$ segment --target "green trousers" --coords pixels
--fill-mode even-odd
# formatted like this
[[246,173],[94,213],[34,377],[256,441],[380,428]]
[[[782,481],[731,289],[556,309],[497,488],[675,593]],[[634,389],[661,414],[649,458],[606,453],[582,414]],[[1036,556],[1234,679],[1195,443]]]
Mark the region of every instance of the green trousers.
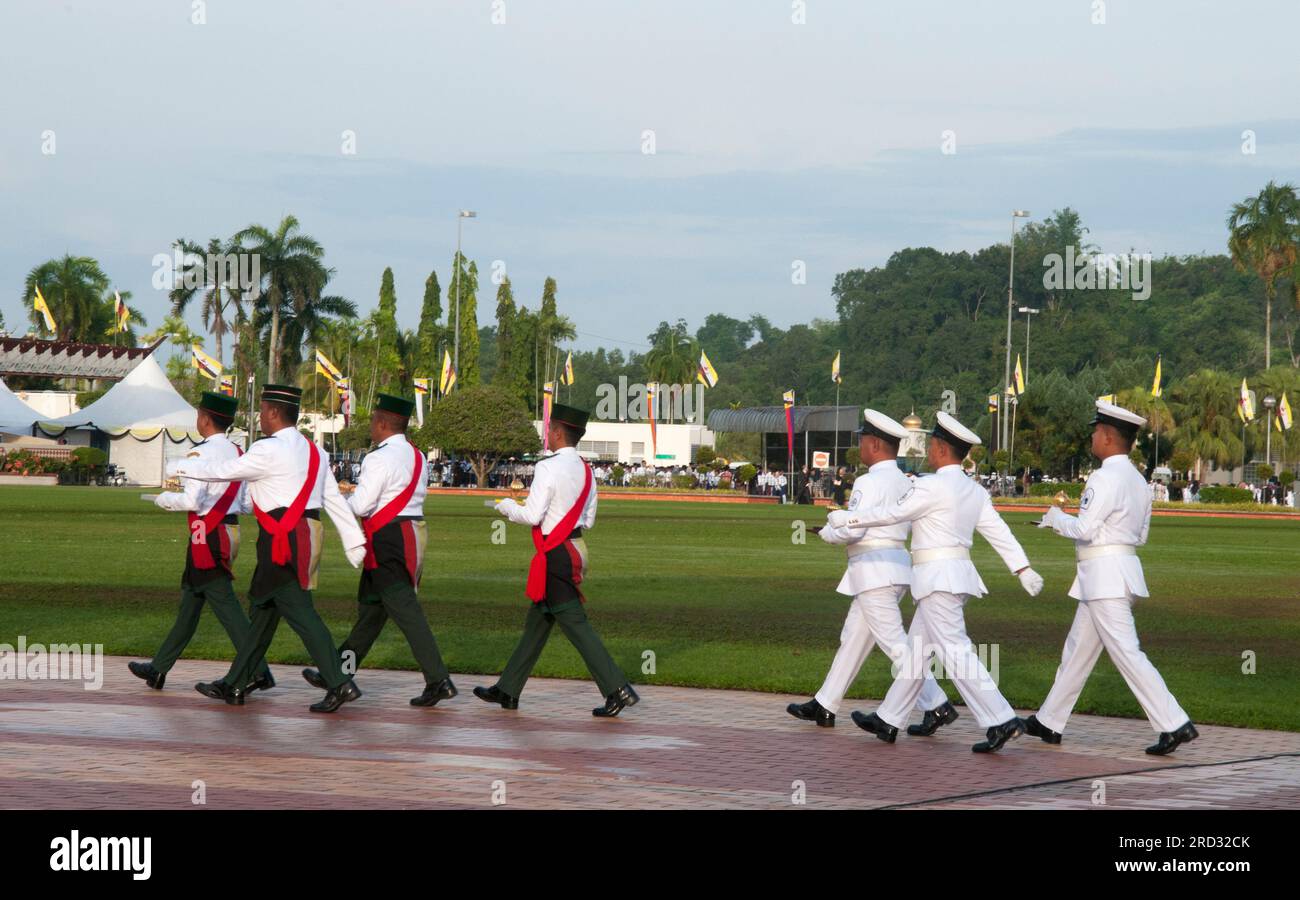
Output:
[[498,689],[515,698],[519,697],[528,678],[544,648],[554,624],[558,623],[566,636],[578,651],[596,682],[602,696],[607,697],[627,683],[626,677],[612,658],[587,618],[583,605],[579,599],[550,607],[547,601],[532,604],[526,616],[523,634],[497,682]]
[[291,581],[276,588],[267,596],[253,603],[249,631],[246,639],[238,644],[236,659],[224,679],[227,685],[242,687],[250,682],[252,673],[265,664],[265,658],[282,616],[302,641],[329,689],[336,689],[351,679],[342,672],[339,656],[328,628],[315,610],[312,593]]
[[424,675],[427,684],[436,684],[451,677],[442,658],[436,641],[415,591],[410,584],[396,584],[383,591],[374,601],[358,603],[358,617],[348,637],[339,648],[341,660],[350,652],[355,655],[352,661],[357,669],[390,618],[395,622],[405,637]]
[[[153,668],[165,675],[173,666],[195,634],[205,601],[237,649],[246,638],[250,627],[249,620],[235,594],[230,579],[217,577],[197,588],[186,584],[182,585],[181,600],[176,620],[152,661]],[[259,677],[268,670],[264,661],[257,673]]]

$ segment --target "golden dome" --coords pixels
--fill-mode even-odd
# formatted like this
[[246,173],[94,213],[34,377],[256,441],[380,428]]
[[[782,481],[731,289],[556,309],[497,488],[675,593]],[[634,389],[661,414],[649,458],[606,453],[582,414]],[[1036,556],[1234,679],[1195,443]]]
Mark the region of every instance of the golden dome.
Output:
[[902,425],[909,430],[916,431],[921,429],[923,424],[922,419],[913,412],[902,420]]

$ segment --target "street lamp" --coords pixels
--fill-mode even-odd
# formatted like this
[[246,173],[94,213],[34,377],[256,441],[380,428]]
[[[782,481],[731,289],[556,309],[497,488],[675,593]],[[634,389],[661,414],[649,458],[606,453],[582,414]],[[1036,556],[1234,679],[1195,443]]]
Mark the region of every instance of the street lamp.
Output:
[[455,324],[456,334],[455,332],[454,368],[459,378],[459,340],[460,334],[459,319],[460,295],[458,284],[461,265],[461,224],[463,219],[476,217],[476,211],[462,209],[458,211],[457,222],[457,251],[454,276],[454,289],[456,293]]
[[[1006,346],[1006,352],[1004,376],[1004,394],[1009,389],[1011,378],[1011,339],[1013,307],[1014,244],[1016,219],[1030,216],[1029,210],[1012,210],[1011,219],[1010,262],[1009,268]],[[1005,415],[1002,415],[1000,448],[1008,445],[1009,424]]]
[[1264,398],[1264,404],[1267,410],[1266,433],[1266,463],[1271,467],[1271,443],[1272,421],[1273,410],[1277,402],[1275,397],[1270,394]]

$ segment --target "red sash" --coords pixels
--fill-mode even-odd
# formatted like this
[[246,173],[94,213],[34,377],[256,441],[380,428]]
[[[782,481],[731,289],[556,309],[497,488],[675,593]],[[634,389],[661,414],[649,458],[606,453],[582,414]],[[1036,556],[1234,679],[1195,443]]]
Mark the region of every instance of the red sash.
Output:
[[364,569],[374,569],[379,566],[374,553],[373,535],[392,521],[406,506],[415,492],[421,478],[423,467],[423,456],[419,448],[411,445],[415,455],[414,469],[411,480],[404,490],[382,508],[362,521],[366,539],[366,553],[364,561]]
[[307,477],[301,489],[279,521],[253,503],[254,512],[261,528],[272,534],[272,561],[278,565],[288,565],[292,559],[289,538],[302,516],[318,475],[321,454],[314,444],[308,441],[309,453],[309,461]]
[[[192,511],[188,513],[188,524],[191,536],[191,557],[195,568],[203,570],[215,568],[217,564],[212,555],[210,547],[207,542],[207,536],[220,527],[231,506],[238,495],[242,482],[232,481],[214,506],[203,517]],[[229,550],[227,536],[223,533],[219,537],[221,551],[223,558],[228,559]],[[202,522],[200,533],[203,540],[195,541],[195,522]],[[238,456],[242,456],[242,449],[236,447]]]
[[543,537],[540,524],[532,528],[532,537],[536,553],[531,561],[526,587],[526,596],[534,602],[539,602],[545,598],[547,571],[547,552],[567,541],[583,511],[592,486],[592,473],[590,467],[584,462],[585,477],[583,489],[576,503],[565,515],[548,536]]

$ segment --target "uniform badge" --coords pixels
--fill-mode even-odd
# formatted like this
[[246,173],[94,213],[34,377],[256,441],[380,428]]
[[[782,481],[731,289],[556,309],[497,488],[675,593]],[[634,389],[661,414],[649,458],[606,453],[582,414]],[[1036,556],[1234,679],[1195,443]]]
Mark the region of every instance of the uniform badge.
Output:
[[848,505],[848,510],[856,510],[860,504],[861,498],[861,494],[854,492],[850,497]]
[[200,458],[201,454],[196,451],[192,451],[186,454],[186,458]]
[[913,495],[915,488],[914,486],[909,488],[909,489],[905,494],[901,496],[897,502],[898,505],[902,505]]
[[1081,498],[1080,505],[1081,510],[1088,508],[1093,497],[1094,492],[1092,488],[1089,488],[1084,491]]

